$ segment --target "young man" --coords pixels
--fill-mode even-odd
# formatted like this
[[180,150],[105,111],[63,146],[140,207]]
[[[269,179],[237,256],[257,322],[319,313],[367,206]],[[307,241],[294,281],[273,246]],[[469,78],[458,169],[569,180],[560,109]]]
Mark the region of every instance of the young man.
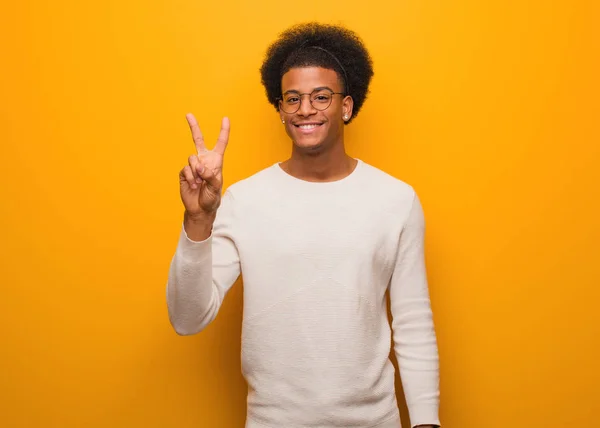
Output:
[[[207,150],[195,117],[187,115],[198,153],[180,173],[181,196],[185,209],[183,228],[169,274],[167,297],[170,320],[178,334],[189,335],[202,331],[216,316],[225,295],[241,273],[244,278],[244,301],[242,343],[242,369],[249,386],[246,428],[342,428],[357,427],[400,428],[400,421],[394,389],[394,369],[389,357],[392,332],[412,426],[433,427],[438,425],[439,387],[437,346],[430,304],[424,258],[424,218],[420,200],[411,186],[345,153],[344,130],[363,105],[373,73],[371,59],[359,38],[346,28],[307,23],[287,30],[268,50],[261,72],[266,93],[293,143],[291,157],[229,187],[221,199],[223,158],[229,136],[229,120],[224,118],[218,142],[212,151]],[[391,301],[392,331],[387,318],[386,291]]]

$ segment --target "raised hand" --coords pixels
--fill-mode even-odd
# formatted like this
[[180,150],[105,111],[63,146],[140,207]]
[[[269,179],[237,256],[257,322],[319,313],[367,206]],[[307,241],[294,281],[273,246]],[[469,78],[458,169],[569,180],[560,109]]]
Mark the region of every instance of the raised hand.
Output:
[[213,150],[208,150],[205,145],[203,135],[195,118],[191,113],[186,115],[195,145],[197,153],[188,157],[188,164],[179,173],[181,198],[186,212],[186,220],[213,218],[220,204],[223,181],[222,172],[224,154],[228,143],[230,126],[229,119],[223,117],[221,129],[217,142]]

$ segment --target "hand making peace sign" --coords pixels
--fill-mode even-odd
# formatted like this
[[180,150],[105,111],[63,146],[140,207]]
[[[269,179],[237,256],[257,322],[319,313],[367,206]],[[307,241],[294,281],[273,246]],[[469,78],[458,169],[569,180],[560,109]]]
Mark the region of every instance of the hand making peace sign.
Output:
[[181,170],[179,176],[181,198],[188,216],[192,217],[211,216],[215,214],[220,204],[223,181],[222,173],[224,153],[228,143],[230,124],[228,118],[223,118],[221,130],[216,144],[212,151],[206,148],[201,130],[194,116],[190,113],[186,116],[198,154],[188,157],[188,165]]

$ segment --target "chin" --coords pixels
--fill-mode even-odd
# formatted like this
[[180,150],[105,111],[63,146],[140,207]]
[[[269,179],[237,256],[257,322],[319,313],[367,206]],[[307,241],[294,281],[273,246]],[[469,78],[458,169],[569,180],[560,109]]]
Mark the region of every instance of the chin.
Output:
[[299,139],[294,141],[294,145],[299,149],[303,151],[311,153],[312,152],[316,152],[322,150],[324,147],[324,142],[320,140],[312,139]]

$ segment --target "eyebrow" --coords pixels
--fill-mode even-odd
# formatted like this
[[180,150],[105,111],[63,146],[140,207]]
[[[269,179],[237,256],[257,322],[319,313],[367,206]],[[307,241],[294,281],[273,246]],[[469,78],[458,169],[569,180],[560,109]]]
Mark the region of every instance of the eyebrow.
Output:
[[[334,90],[327,86],[323,86],[315,88],[310,92],[312,92],[326,89],[332,91],[330,92],[335,92]],[[282,94],[285,95],[291,93],[299,94],[300,92],[300,91],[292,89],[290,90],[288,90]]]

